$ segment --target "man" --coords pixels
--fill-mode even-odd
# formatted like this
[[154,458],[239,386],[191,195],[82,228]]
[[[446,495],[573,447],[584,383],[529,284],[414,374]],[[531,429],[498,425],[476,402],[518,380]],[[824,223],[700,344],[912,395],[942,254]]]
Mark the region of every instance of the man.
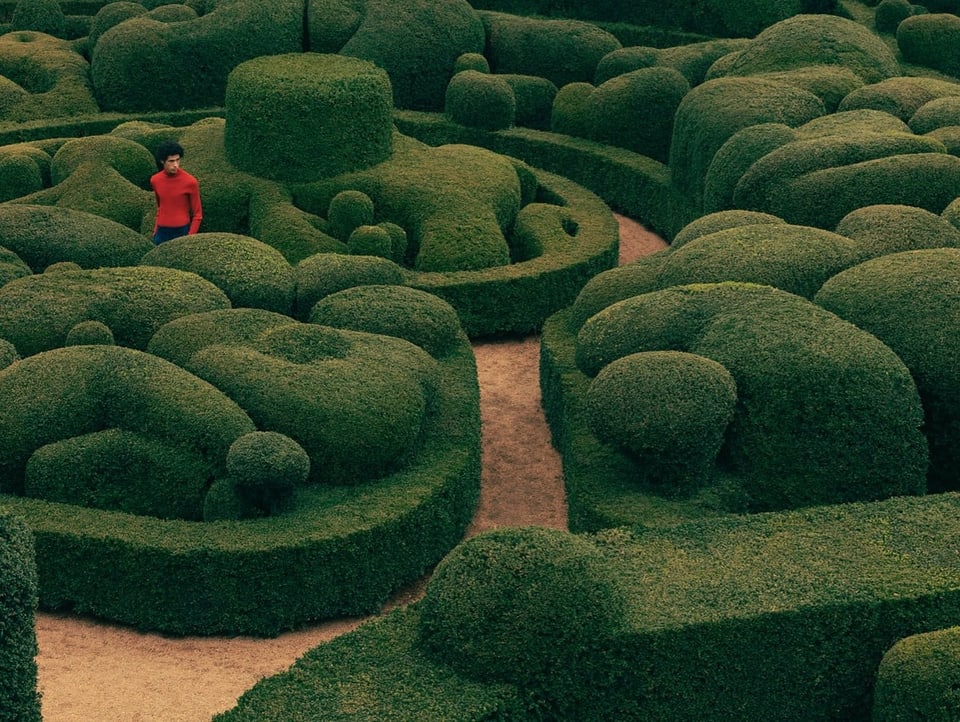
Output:
[[159,171],[151,177],[150,182],[156,196],[157,210],[153,239],[154,243],[158,245],[178,237],[197,233],[202,219],[202,209],[197,179],[179,166],[184,153],[183,149],[177,142],[165,141],[158,146],[155,156]]

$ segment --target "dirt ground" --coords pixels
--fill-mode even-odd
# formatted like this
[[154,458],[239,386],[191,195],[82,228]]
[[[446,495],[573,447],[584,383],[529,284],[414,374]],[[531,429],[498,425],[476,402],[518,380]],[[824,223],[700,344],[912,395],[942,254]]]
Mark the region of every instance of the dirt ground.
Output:
[[[214,714],[233,707],[238,697],[259,679],[285,670],[308,649],[357,627],[364,619],[352,618],[320,624],[273,639],[235,638],[171,638],[68,615],[37,613],[39,684],[44,722],[208,722]],[[566,512],[560,460],[550,443],[549,431],[541,410],[538,377],[539,337],[476,343],[483,429],[483,465],[480,503],[468,535],[499,526],[530,525],[566,528]],[[664,247],[663,241],[634,222],[619,216],[621,235],[621,264]],[[425,583],[425,579],[398,594],[385,611],[418,598]]]

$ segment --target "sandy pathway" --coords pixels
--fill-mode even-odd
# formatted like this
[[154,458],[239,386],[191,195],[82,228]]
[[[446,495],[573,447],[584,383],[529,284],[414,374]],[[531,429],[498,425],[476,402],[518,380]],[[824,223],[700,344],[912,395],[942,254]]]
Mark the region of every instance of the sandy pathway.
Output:
[[[208,722],[213,714],[232,707],[238,696],[263,677],[285,670],[308,649],[356,627],[363,619],[346,619],[320,624],[272,639],[236,638],[171,638],[66,615],[37,613],[39,683],[44,722]],[[483,463],[481,499],[468,535],[499,526],[530,524],[566,528],[566,510],[559,457],[551,446],[549,432],[541,411],[538,376],[539,337],[521,339],[479,343],[475,345],[481,396],[483,431]],[[621,264],[662,247],[664,242],[632,221],[621,218]],[[387,608],[417,599],[425,582],[419,582],[397,595]]]

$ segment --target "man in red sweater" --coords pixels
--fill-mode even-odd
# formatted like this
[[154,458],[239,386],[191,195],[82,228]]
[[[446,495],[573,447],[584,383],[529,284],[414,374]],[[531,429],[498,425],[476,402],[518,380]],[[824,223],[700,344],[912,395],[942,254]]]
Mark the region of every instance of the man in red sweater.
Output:
[[155,156],[159,171],[151,177],[150,182],[156,196],[157,210],[153,239],[156,245],[178,237],[197,233],[202,219],[202,209],[197,179],[179,166],[184,153],[183,149],[177,142],[165,141],[158,146]]

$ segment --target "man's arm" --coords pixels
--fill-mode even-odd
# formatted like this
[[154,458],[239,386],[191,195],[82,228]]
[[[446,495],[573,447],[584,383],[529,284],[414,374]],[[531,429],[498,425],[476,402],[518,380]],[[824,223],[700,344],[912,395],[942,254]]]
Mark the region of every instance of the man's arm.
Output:
[[202,206],[200,198],[198,181],[194,180],[191,184],[189,195],[188,197],[190,206],[191,220],[188,234],[194,234],[198,232],[202,217]]

